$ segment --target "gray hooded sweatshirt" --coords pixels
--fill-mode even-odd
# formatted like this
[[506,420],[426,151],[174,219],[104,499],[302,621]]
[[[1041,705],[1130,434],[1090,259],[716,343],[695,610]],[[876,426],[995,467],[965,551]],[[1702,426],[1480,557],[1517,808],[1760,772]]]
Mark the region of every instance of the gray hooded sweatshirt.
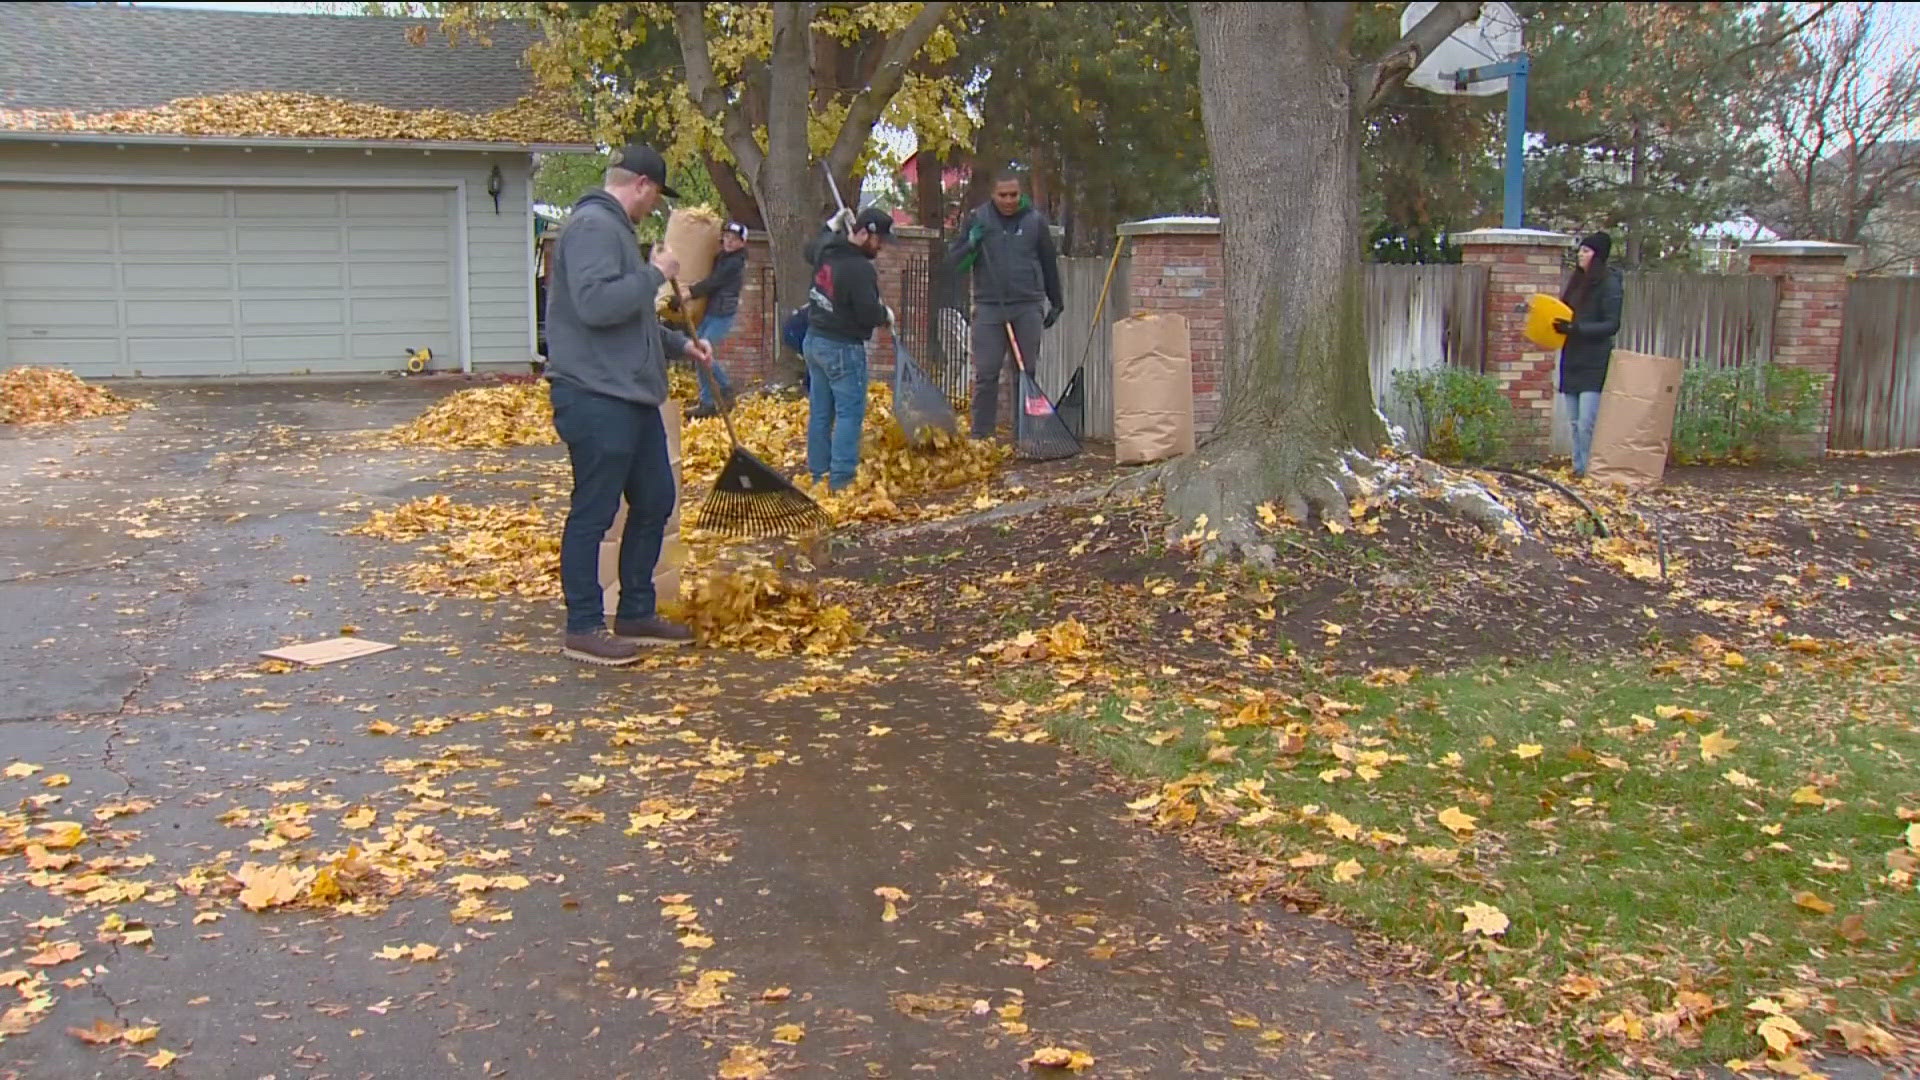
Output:
[[668,399],[666,357],[684,352],[688,338],[661,325],[655,315],[655,298],[665,276],[642,258],[631,222],[617,200],[603,190],[593,190],[578,200],[555,245],[546,317],[549,362],[546,378],[616,399],[656,406]]

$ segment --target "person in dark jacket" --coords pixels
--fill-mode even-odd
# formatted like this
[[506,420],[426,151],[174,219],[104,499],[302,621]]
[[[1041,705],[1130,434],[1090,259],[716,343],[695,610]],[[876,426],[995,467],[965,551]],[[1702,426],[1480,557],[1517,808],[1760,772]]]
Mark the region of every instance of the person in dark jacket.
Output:
[[[721,252],[708,276],[690,287],[689,294],[694,299],[707,298],[707,306],[698,329],[698,337],[717,353],[721,343],[732,331],[736,318],[748,260],[747,227],[737,222],[729,222],[724,227],[721,239]],[[699,379],[699,403],[690,414],[694,419],[716,415],[714,391],[716,384],[722,397],[730,399],[733,395],[731,383],[720,363],[714,362],[706,369],[711,377]]]
[[839,491],[851,484],[857,471],[867,398],[868,368],[866,345],[875,329],[894,323],[893,311],[882,302],[873,261],[892,232],[892,217],[882,210],[871,208],[861,211],[849,224],[847,233],[827,232],[807,246],[815,270],[808,296],[808,328],[803,347],[808,376],[809,423],[807,437],[807,466],[815,481],[827,479],[830,490]]
[[[649,147],[634,145],[616,152],[606,172],[604,188],[586,193],[576,204],[553,250],[547,316],[549,362],[546,371],[557,432],[567,446],[574,482],[561,545],[561,576],[567,611],[563,655],[587,663],[615,666],[636,662],[642,645],[684,645],[693,639],[687,628],[659,618],[652,579],[676,496],[660,404],[668,397],[666,356],[683,355],[701,366],[712,356],[706,345],[661,326],[655,315],[655,298],[661,285],[678,273],[678,259],[660,245],[643,262],[633,224],[651,212],[662,194],[673,197],[662,156]],[[599,570],[599,546],[615,518],[623,495],[629,507],[619,550],[620,593],[612,631],[608,630]]]
[[1589,465],[1593,433],[1615,337],[1620,327],[1624,287],[1621,272],[1609,264],[1612,241],[1605,231],[1584,238],[1576,254],[1576,267],[1560,297],[1573,311],[1572,319],[1555,320],[1555,329],[1568,335],[1560,357],[1559,390],[1572,425],[1573,469],[1576,476],[1585,476]]
[[1009,364],[1008,326],[1012,327],[1020,352],[1029,368],[1038,361],[1042,330],[1052,327],[1064,311],[1057,253],[1049,223],[1024,194],[1018,173],[1004,173],[996,178],[991,200],[970,214],[948,257],[960,269],[972,268],[974,310],[970,334],[974,377],[971,407],[971,435],[978,440],[992,437],[996,428],[1000,374]]

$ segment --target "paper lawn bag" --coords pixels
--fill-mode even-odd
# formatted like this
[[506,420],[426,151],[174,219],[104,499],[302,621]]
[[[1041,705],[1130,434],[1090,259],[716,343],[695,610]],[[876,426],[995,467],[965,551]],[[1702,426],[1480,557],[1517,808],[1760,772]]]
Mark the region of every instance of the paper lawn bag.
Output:
[[1681,360],[1615,349],[1611,357],[1592,440],[1589,476],[1596,480],[1637,488],[1659,484],[1669,453],[1682,375]]
[[1186,319],[1180,314],[1138,314],[1113,324],[1112,335],[1115,456],[1118,464],[1142,464],[1193,452],[1195,447],[1190,335]]
[[[675,254],[681,263],[678,280],[683,291],[707,277],[718,257],[724,219],[703,206],[677,208],[670,214],[661,244]],[[690,320],[697,327],[704,315],[706,299],[691,300],[688,306]],[[656,298],[663,303],[671,288],[663,284]]]
[[[680,567],[685,562],[687,551],[680,537],[681,520],[680,499],[676,498],[674,510],[666,526],[661,556],[655,568],[653,579],[658,603],[664,605],[678,600],[680,593]],[[627,505],[623,497],[613,523],[600,544],[598,561],[599,579],[603,589],[605,612],[610,615],[615,612],[619,595],[618,553],[628,511]],[[682,476],[681,463],[682,412],[680,401],[670,400],[660,406],[667,439],[668,456],[676,495],[680,489]]]

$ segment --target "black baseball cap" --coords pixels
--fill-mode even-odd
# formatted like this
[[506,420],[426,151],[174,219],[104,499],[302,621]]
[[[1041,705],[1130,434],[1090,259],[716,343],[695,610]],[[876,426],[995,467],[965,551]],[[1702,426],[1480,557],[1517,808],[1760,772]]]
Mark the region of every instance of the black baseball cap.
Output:
[[662,155],[651,147],[643,144],[630,144],[615,151],[609,161],[609,165],[621,168],[652,180],[659,185],[662,194],[671,198],[681,198],[680,193],[668,185],[666,164]]
[[741,223],[736,221],[729,221],[723,227],[723,232],[733,235],[743,240],[748,238],[748,227]]
[[890,213],[875,207],[869,207],[858,214],[852,227],[856,231],[865,231],[882,236],[890,236],[894,222]]

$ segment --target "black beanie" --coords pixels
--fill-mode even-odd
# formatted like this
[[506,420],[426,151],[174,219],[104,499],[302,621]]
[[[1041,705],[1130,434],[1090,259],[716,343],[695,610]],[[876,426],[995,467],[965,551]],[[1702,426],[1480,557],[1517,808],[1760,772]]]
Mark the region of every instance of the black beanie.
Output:
[[1581,241],[1581,246],[1593,250],[1597,262],[1606,262],[1609,258],[1612,245],[1612,240],[1609,234],[1603,231],[1590,235]]

